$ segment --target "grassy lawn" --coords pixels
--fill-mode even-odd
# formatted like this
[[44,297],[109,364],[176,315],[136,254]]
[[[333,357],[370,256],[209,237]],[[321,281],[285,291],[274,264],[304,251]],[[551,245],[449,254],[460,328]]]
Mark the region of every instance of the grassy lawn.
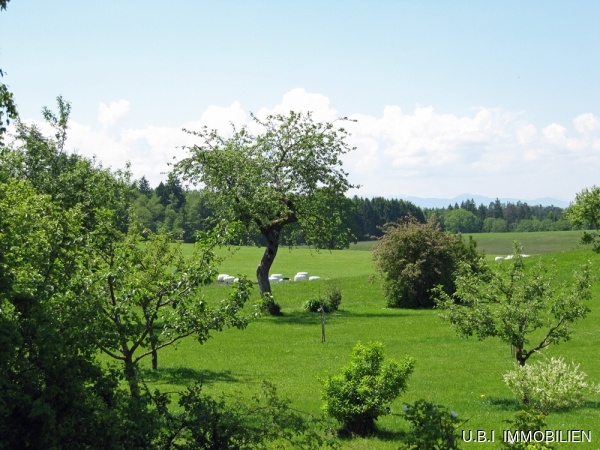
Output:
[[[406,423],[399,415],[403,403],[422,398],[445,405],[467,420],[464,430],[495,430],[495,444],[464,444],[464,448],[500,449],[500,434],[507,426],[504,421],[511,418],[518,408],[502,378],[502,374],[513,367],[509,346],[492,339],[481,341],[457,338],[449,324],[441,320],[436,310],[410,310],[388,309],[378,284],[370,281],[373,270],[369,242],[355,247],[357,251],[315,252],[305,248],[280,250],[272,271],[292,277],[299,270],[325,278],[321,282],[283,283],[273,285],[273,294],[282,307],[284,317],[263,317],[250,324],[246,330],[229,330],[216,334],[202,346],[191,338],[181,342],[176,349],[165,349],[159,357],[159,373],[145,372],[152,383],[171,392],[179,391],[191,381],[202,380],[207,393],[249,396],[258,391],[263,380],[271,381],[276,385],[280,394],[291,399],[295,408],[316,414],[321,406],[319,377],[337,373],[348,360],[350,352],[356,342],[381,341],[388,357],[399,359],[406,354],[416,357],[416,369],[409,381],[408,391],[392,405],[393,414],[379,420],[378,425],[382,433],[376,437],[343,441],[343,449],[398,449],[399,439],[407,429]],[[600,258],[588,249],[575,249],[581,232],[565,233],[482,234],[474,236],[483,250],[490,254],[509,254],[513,238],[524,242],[525,252],[535,255],[525,262],[530,265],[540,258],[545,262],[555,261],[561,277],[567,279],[574,269],[589,259],[593,262],[595,276],[599,276]],[[573,340],[544,352],[548,356],[561,356],[579,363],[591,382],[600,383],[600,362],[596,356],[600,343],[600,283],[595,283],[590,315],[574,327]],[[570,430],[592,430],[593,444],[559,444],[561,448],[600,448],[600,396],[596,396],[582,408],[551,414],[547,420],[549,429]],[[321,343],[320,316],[303,311],[302,304],[325,289],[328,284],[340,287],[343,294],[341,310],[327,316],[326,343]],[[241,248],[224,261],[220,272],[234,275],[240,273],[253,274],[262,254],[261,248]],[[205,290],[206,298],[214,300],[226,297],[229,287],[211,286]]]

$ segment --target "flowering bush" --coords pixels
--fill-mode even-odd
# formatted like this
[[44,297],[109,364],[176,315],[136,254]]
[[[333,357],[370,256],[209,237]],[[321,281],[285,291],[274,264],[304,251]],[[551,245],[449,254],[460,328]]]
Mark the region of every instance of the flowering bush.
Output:
[[598,390],[598,386],[590,384],[585,381],[587,374],[579,370],[579,365],[572,362],[569,366],[562,358],[551,358],[550,360],[538,362],[523,366],[516,366],[515,370],[508,371],[503,377],[505,382],[521,402],[528,405],[545,414],[553,410],[575,407],[582,404],[587,394]]

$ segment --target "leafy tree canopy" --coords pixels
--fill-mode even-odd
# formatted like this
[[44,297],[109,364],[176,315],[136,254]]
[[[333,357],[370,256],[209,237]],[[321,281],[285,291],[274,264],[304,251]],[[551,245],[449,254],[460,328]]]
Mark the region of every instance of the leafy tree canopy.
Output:
[[588,264],[574,276],[574,282],[569,286],[555,282],[555,272],[544,267],[541,262],[526,272],[521,247],[516,243],[512,259],[502,262],[495,271],[488,267],[483,258],[479,260],[479,267],[475,269],[468,264],[461,264],[456,279],[456,292],[450,295],[440,288],[436,289],[435,294],[437,306],[444,310],[443,317],[450,321],[458,334],[466,337],[475,335],[480,339],[491,337],[497,337],[512,346],[517,361],[522,367],[529,357],[548,346],[569,340],[571,336],[571,324],[587,315],[589,309],[585,302],[591,298],[590,269]]
[[191,133],[201,139],[201,143],[188,148],[190,156],[175,165],[175,170],[189,180],[204,184],[217,200],[215,211],[219,218],[230,221],[239,220],[250,234],[260,234],[267,240],[267,247],[257,272],[261,293],[270,292],[269,271],[283,237],[284,226],[291,226],[286,243],[295,244],[300,234],[307,244],[320,248],[338,248],[347,246],[354,238],[350,223],[350,200],[343,196],[351,186],[343,169],[340,156],[353,149],[345,142],[348,132],[332,123],[315,122],[311,115],[291,111],[289,115],[271,115],[262,120],[253,115],[254,125],[261,130],[255,134],[250,127],[237,128],[233,126],[229,136],[224,136],[215,131],[206,129]]
[[567,211],[567,217],[576,227],[590,226],[596,230],[595,232],[584,232],[582,239],[582,244],[593,244],[594,251],[600,253],[600,234],[598,231],[600,228],[600,187],[594,186],[591,188],[586,188],[576,195],[575,202],[571,205]]

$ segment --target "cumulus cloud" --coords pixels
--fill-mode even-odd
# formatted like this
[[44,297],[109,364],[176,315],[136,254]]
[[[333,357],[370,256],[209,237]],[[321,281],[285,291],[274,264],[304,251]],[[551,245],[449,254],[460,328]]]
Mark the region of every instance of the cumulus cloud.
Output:
[[[469,192],[490,196],[526,198],[553,196],[569,200],[583,187],[597,183],[596,167],[600,159],[600,118],[590,113],[582,113],[573,119],[571,126],[553,123],[541,126],[528,122],[524,114],[489,108],[479,108],[466,115],[439,113],[434,107],[417,105],[411,111],[403,111],[398,105],[387,105],[379,115],[354,114],[349,117],[356,121],[343,124],[350,133],[349,144],[358,149],[343,157],[351,183],[363,185],[361,189],[350,194],[393,196],[447,197]],[[197,144],[197,138],[183,132],[182,128],[198,130],[205,126],[227,133],[233,123],[236,127],[252,125],[249,114],[238,101],[227,106],[211,105],[201,115],[177,127],[146,126],[141,128],[111,128],[129,109],[129,102],[121,100],[99,106],[99,128],[71,121],[68,146],[87,156],[94,155],[107,166],[122,168],[129,160],[135,179],[145,175],[154,186],[166,178],[167,163],[186,155],[182,147]],[[325,95],[294,89],[284,94],[279,104],[259,109],[258,117],[274,113],[287,113],[291,110],[312,111],[316,120],[333,121],[339,116]]]
[[130,103],[126,100],[122,99],[118,101],[111,101],[108,106],[104,103],[99,103],[99,108],[98,121],[104,126],[110,126],[114,124],[117,120],[123,116],[129,111]]
[[338,118],[338,114],[336,110],[332,109],[329,104],[329,98],[319,93],[308,93],[304,88],[295,88],[284,94],[281,102],[272,108],[265,107],[258,110],[257,117],[261,118],[271,114],[287,114],[292,111],[312,112],[315,120],[320,121],[333,121]]

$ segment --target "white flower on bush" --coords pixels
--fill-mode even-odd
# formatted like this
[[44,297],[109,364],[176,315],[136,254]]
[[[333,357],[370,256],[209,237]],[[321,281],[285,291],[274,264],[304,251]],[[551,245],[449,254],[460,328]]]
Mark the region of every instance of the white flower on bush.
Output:
[[536,362],[521,367],[517,365],[515,369],[504,374],[503,378],[505,382],[521,402],[526,402],[541,412],[546,414],[552,410],[563,409],[579,406],[584,402],[586,395],[592,392],[598,392],[599,387],[585,381],[587,374],[579,370],[579,365],[573,362],[569,365],[561,358],[552,358],[549,360]]

